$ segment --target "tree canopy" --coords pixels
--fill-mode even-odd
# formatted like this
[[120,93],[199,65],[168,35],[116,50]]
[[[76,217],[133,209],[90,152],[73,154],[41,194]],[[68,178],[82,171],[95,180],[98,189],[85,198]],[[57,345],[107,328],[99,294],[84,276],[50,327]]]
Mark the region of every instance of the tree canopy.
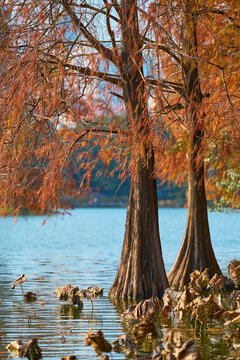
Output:
[[[79,162],[87,172],[82,184],[86,184],[91,177],[90,172],[95,163],[89,155],[96,141],[102,150],[98,154],[108,166],[111,158],[116,158],[121,169],[122,177],[126,176],[126,160],[129,155],[129,148],[136,145],[131,140],[139,124],[127,126],[124,113],[123,94],[123,83],[126,70],[123,65],[120,3],[106,1],[73,3],[66,1],[23,2],[9,1],[1,5],[1,55],[2,69],[1,73],[2,141],[2,171],[8,169],[2,177],[3,204],[2,209],[8,209],[12,202],[18,207],[37,207],[43,211],[59,205],[57,200],[62,192],[70,191],[71,176],[62,176],[70,161],[73,148],[89,143]],[[204,129],[203,149],[209,170],[212,197],[221,199],[221,194],[232,207],[239,207],[239,192],[237,187],[227,185],[238,174],[239,134],[238,116],[239,110],[238,86],[239,82],[239,9],[236,1],[227,1],[222,4],[207,1],[200,3],[193,1],[185,2],[192,5],[192,18],[184,30],[184,8],[180,2],[137,2],[142,46],[144,54],[142,68],[142,82],[146,84],[146,94],[142,94],[152,105],[151,127],[143,137],[149,137],[156,148],[157,169],[163,178],[182,182],[186,173],[186,154],[189,143],[185,136],[189,130],[188,119],[184,116],[186,96],[186,76],[183,71],[189,61],[197,61],[202,93],[201,108],[201,122]],[[187,54],[186,41],[194,21],[197,21],[197,32],[198,46],[197,53]],[[51,195],[47,190],[51,187]],[[145,122],[150,120],[147,115]]]
[[[220,272],[211,245],[207,216],[206,188],[212,197],[234,208],[239,207],[239,188],[236,184],[239,171],[239,45],[240,14],[238,0],[216,1],[177,0],[167,1],[107,0],[85,1],[58,0],[26,1],[9,0],[1,3],[0,14],[1,53],[0,90],[1,118],[0,141],[0,183],[1,214],[17,214],[24,208],[45,214],[67,205],[60,201],[66,193],[71,196],[83,196],[89,189],[93,172],[100,162],[111,175],[117,172],[121,181],[129,175],[131,182],[123,249],[117,276],[110,293],[113,297],[161,295],[168,285],[162,257],[158,225],[156,176],[179,183],[188,179],[188,208],[189,214],[184,243],[191,250],[187,255],[186,278],[192,266],[200,268],[214,264],[210,272]],[[77,185],[74,171],[82,171],[81,181]],[[195,263],[191,262],[191,251],[195,254]],[[178,267],[173,272],[174,279],[179,271]],[[205,260],[207,248],[210,255]],[[198,251],[192,246],[197,244]]]

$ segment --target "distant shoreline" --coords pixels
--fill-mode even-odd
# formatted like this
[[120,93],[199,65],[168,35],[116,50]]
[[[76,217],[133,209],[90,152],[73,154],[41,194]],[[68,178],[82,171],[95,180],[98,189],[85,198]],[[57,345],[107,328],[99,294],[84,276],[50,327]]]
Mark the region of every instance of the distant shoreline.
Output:
[[[69,199],[68,199],[67,203],[74,208],[112,208],[125,208],[127,207],[128,197],[124,196],[125,197],[109,197],[103,196],[105,197],[90,197],[83,199],[80,200],[75,198]],[[158,207],[161,208],[181,208],[185,207],[183,202],[176,199],[159,199],[158,202]]]

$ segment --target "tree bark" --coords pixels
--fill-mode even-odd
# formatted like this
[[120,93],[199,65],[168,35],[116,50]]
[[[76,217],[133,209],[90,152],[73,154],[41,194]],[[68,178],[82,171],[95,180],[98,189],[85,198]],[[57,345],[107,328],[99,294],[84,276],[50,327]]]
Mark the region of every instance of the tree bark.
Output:
[[109,292],[111,298],[125,297],[136,298],[146,298],[156,295],[161,296],[168,284],[163,262],[159,234],[158,215],[157,192],[154,164],[154,155],[153,150],[149,136],[149,120],[147,108],[147,93],[143,76],[143,70],[142,43],[138,25],[137,0],[121,0],[122,60],[121,58],[122,70],[122,85],[126,110],[129,138],[129,144],[131,151],[131,162],[136,167],[132,173],[130,193],[127,210],[127,215],[123,247],[119,266],[115,280]]
[[168,286],[168,283],[163,262],[159,233],[157,196],[156,185],[156,179],[152,177],[154,166],[154,158],[152,153],[146,164],[144,159],[141,155],[139,158],[136,173],[131,183],[130,194],[127,209],[127,216],[124,240],[120,262],[115,280],[109,292],[109,296],[113,298],[123,297],[140,298],[148,298],[155,295],[160,297]]
[[212,276],[216,273],[221,274],[221,271],[217,263],[213,250],[211,242],[208,220],[204,173],[204,157],[201,153],[203,136],[204,136],[202,116],[205,115],[200,111],[203,96],[202,95],[199,77],[197,54],[198,47],[197,38],[197,18],[193,4],[190,0],[186,0],[183,4],[184,10],[184,20],[183,24],[182,41],[187,55],[183,60],[183,73],[184,87],[185,109],[185,115],[189,131],[188,137],[189,143],[188,160],[189,164],[188,175],[188,213],[185,233],[179,254],[176,261],[168,275],[169,284],[177,288],[189,283],[189,275],[195,270],[203,271],[206,267],[209,269],[209,275]]
[[[186,228],[185,233],[179,254],[172,268],[168,274],[168,278],[170,285],[176,288],[181,288],[190,282],[190,274],[195,270],[203,271],[207,267],[211,278],[215,273],[222,274],[214,254],[211,242],[208,220],[206,195],[205,191],[204,174],[204,163],[198,168],[196,164],[197,150],[189,158],[188,198],[188,211]],[[198,135],[195,134],[194,144],[199,143]]]

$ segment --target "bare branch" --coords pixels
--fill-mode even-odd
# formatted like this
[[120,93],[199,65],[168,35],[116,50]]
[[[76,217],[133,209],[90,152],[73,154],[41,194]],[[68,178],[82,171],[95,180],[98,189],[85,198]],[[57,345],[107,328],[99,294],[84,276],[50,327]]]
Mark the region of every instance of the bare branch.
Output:
[[80,30],[82,34],[99,53],[104,55],[109,61],[116,65],[116,60],[112,51],[112,50],[106,47],[89,32],[85,26],[80,20],[77,16],[75,12],[70,5],[67,0],[61,0],[64,9],[69,16],[72,20],[76,28]]

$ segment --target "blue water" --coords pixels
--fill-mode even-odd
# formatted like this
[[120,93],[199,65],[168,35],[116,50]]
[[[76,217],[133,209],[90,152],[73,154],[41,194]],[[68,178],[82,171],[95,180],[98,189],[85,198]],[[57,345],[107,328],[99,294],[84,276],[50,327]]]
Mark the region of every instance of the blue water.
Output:
[[[93,359],[97,358],[92,348],[86,347],[84,338],[89,328],[102,329],[108,341],[123,333],[122,321],[114,305],[109,302],[107,295],[116,273],[121,252],[126,213],[126,209],[76,209],[69,215],[59,215],[50,217],[44,226],[42,224],[44,217],[37,216],[19,217],[15,224],[12,218],[0,219],[0,359],[14,357],[11,353],[5,350],[5,346],[12,341],[22,338],[24,342],[35,336],[39,339],[39,344],[43,351],[44,358],[58,359],[63,356],[70,355],[76,355],[82,359],[86,358]],[[223,272],[227,273],[227,266],[233,258],[240,259],[240,214],[209,213],[209,219],[212,241],[216,257]],[[166,270],[170,270],[178,253],[185,228],[187,211],[183,209],[159,209],[160,234]],[[86,301],[82,311],[70,308],[54,297],[54,290],[65,284],[77,285],[80,289],[90,286],[104,286],[104,297],[96,302],[92,311],[91,303]],[[24,272],[27,276],[27,280],[23,287],[25,292],[34,291],[38,293],[38,302],[29,304],[23,301],[20,288],[11,289],[11,283]],[[125,355],[113,354],[114,359],[122,359]]]

